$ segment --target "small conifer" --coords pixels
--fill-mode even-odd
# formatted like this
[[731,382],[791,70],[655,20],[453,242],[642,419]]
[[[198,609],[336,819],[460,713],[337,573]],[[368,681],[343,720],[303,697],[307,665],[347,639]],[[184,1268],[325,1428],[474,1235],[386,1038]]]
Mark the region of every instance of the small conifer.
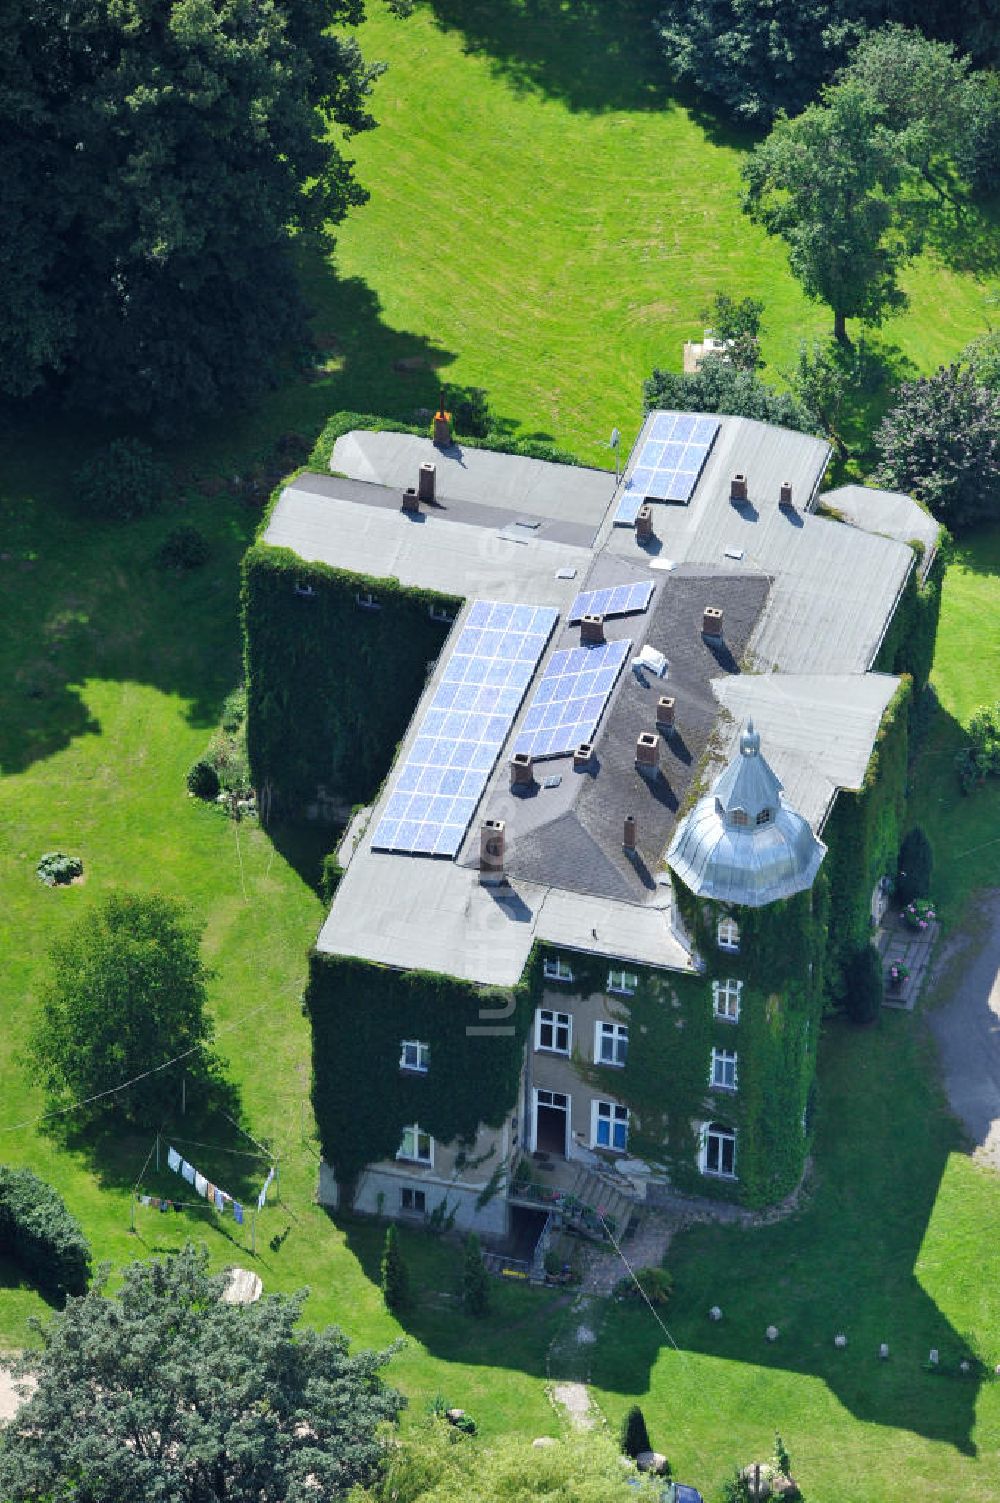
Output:
[[393,1224],[387,1228],[381,1264],[381,1285],[386,1306],[391,1311],[395,1312],[401,1309],[407,1302],[409,1290],[408,1273],[399,1244],[397,1229]]

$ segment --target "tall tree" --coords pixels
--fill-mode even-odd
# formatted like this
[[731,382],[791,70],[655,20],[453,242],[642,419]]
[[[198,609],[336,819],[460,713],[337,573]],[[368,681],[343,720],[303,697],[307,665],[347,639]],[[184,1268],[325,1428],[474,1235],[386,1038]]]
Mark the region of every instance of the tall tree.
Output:
[[390,1353],[360,1352],[352,1356],[340,1331],[297,1329],[306,1295],[271,1295],[247,1308],[221,1303],[226,1276],[208,1274],[208,1255],[189,1246],[175,1256],[126,1267],[121,1291],[113,1297],[94,1289],[41,1328],[42,1348],[25,1353],[19,1371],[36,1379],[38,1388],[0,1435],[0,1494],[7,1503],[32,1503],[55,1497],[66,1503],[217,1503],[254,1499],[259,1503],[282,1503],[309,1498],[339,1499],[375,1479],[385,1453],[378,1426],[397,1417],[404,1401],[380,1379]]
[[305,324],[289,251],[294,232],[324,233],[365,196],[327,129],[332,118],[346,134],[372,125],[365,99],[377,69],[365,66],[355,43],[329,29],[362,19],[362,0],[105,0],[10,0],[0,8],[0,209],[0,392],[20,397],[46,384],[92,408],[160,416],[211,408],[226,397],[256,389],[273,374],[284,342],[300,334]]
[[905,165],[894,135],[883,125],[865,91],[855,83],[826,91],[824,99],[793,119],[779,118],[769,136],[753,150],[744,167],[743,210],[771,234],[780,235],[787,244],[791,269],[809,296],[833,308],[835,338],[847,342],[846,318],[875,323],[906,302],[896,280],[899,269],[919,247],[919,234],[906,218],[898,197]]
[[[204,1083],[218,1080],[218,1064],[210,1050],[214,1027],[206,1010],[206,971],[199,956],[199,937],[175,903],[156,895],[113,894],[83,916],[51,948],[51,974],[30,1044],[30,1058],[54,1108],[96,1097],[76,1117],[110,1116],[155,1127],[179,1104],[179,1070],[156,1068],[183,1054],[182,1066],[188,1077]],[[112,1089],[136,1077],[143,1077],[123,1092]]]
[[709,324],[715,337],[726,345],[725,358],[733,365],[742,370],[757,371],[765,364],[760,351],[760,341],[764,302],[748,297],[736,300],[728,293],[718,292],[701,315]]

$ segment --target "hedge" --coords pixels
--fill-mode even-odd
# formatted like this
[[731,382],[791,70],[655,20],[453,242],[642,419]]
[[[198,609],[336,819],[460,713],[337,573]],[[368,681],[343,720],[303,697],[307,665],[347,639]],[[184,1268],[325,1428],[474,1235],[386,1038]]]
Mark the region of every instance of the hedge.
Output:
[[44,1291],[56,1297],[85,1294],[91,1275],[91,1255],[89,1245],[79,1224],[67,1209],[60,1195],[28,1169],[14,1169],[0,1165],[0,1252],[9,1257]]

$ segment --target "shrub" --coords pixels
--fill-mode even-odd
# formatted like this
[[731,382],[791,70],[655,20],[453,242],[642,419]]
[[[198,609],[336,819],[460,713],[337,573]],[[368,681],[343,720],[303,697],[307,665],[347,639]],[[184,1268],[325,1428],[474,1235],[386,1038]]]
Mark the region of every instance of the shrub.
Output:
[[484,1317],[489,1311],[489,1294],[488,1275],[483,1262],[479,1238],[475,1233],[470,1233],[466,1239],[463,1272],[463,1300],[466,1311],[476,1317]]
[[972,788],[988,776],[1000,774],[1000,700],[992,705],[984,705],[977,708],[966,727],[970,743],[956,756],[956,763],[962,784],[963,792],[970,792]]
[[642,1410],[639,1405],[632,1405],[623,1417],[620,1436],[622,1453],[634,1459],[644,1452],[653,1450]]
[[79,1224],[67,1209],[60,1195],[31,1171],[0,1166],[0,1251],[10,1257],[46,1292],[61,1297],[68,1294],[81,1295],[86,1292],[91,1274],[90,1248]]
[[933,868],[933,852],[929,839],[921,826],[914,826],[906,835],[901,845],[898,860],[897,893],[904,904],[916,898],[926,897],[930,891]]
[[884,989],[882,963],[878,952],[870,943],[852,958],[847,968],[846,1012],[855,1024],[863,1025],[875,1022],[882,1004]]
[[907,904],[902,913],[903,920],[907,927],[915,931],[924,931],[936,917],[936,912],[930,900],[923,898],[917,898]]
[[227,733],[232,734],[239,730],[245,720],[247,711],[247,698],[245,686],[240,685],[227,696],[223,704],[220,720],[222,729]]
[[202,799],[213,799],[218,795],[220,788],[218,773],[213,765],[205,759],[200,759],[192,765],[188,772],[186,781],[189,792]]
[[332,901],[344,872],[344,868],[340,865],[337,852],[329,852],[323,859],[320,880],[320,893],[325,903],[329,905]]
[[655,1267],[648,1267],[635,1271],[634,1278],[630,1275],[620,1280],[615,1292],[623,1297],[631,1297],[647,1301],[654,1307],[667,1305],[673,1289],[673,1277],[666,1269]]
[[74,478],[77,503],[91,515],[117,520],[129,520],[155,510],[162,500],[167,487],[168,471],[146,445],[135,439],[120,439],[113,441],[95,454],[79,468]]
[[381,1264],[381,1286],[386,1306],[390,1311],[397,1312],[408,1302],[409,1289],[408,1273],[399,1244],[397,1228],[393,1225],[387,1227]]
[[167,536],[157,553],[157,561],[161,567],[182,570],[192,570],[203,565],[209,556],[209,548],[207,540],[198,528],[189,524],[185,524],[172,530]]
[[36,868],[37,874],[46,885],[66,885],[83,873],[83,863],[80,857],[68,856],[60,852],[49,852],[41,857]]

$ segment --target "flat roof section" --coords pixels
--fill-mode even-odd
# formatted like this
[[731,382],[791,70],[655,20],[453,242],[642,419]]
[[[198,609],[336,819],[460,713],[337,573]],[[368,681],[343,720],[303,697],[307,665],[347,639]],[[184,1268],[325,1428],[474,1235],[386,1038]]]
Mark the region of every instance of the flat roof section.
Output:
[[938,545],[940,529],[933,517],[908,495],[857,485],[848,485],[824,493],[817,498],[817,507],[828,507],[838,517],[855,527],[871,533],[879,534],[905,544],[917,541],[924,545],[924,554],[921,569],[922,575],[926,576]]

